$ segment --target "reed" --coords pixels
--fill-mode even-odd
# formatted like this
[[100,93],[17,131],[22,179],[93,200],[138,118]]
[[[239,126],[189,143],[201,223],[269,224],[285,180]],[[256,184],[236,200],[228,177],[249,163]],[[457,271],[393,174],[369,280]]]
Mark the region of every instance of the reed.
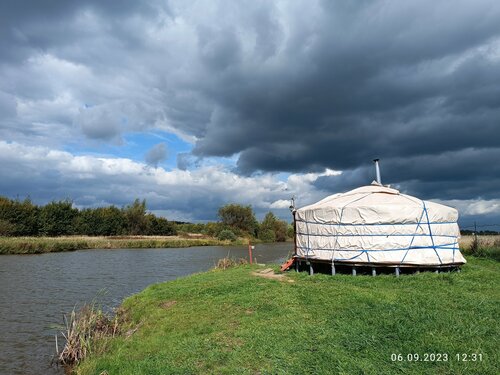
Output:
[[130,236],[108,237],[72,236],[66,236],[62,237],[0,237],[0,254],[37,254],[41,253],[73,251],[83,249],[110,249],[133,248],[174,248],[198,246],[214,246],[244,244],[244,239],[238,239],[235,241],[222,241],[212,237],[197,238],[188,238],[177,236]]
[[218,261],[214,268],[219,269],[226,270],[226,269],[241,265],[248,264],[247,260],[243,258],[237,259],[233,259],[228,256],[228,257],[223,258],[218,260]]
[[72,310],[69,316],[63,314],[64,326],[61,333],[65,340],[65,346],[59,351],[57,336],[56,337],[56,354],[53,363],[67,367],[76,365],[84,359],[95,353],[101,353],[105,348],[106,339],[116,336],[119,332],[119,325],[120,319],[119,314],[112,316],[106,314],[94,302],[90,304],[86,304],[78,311]]

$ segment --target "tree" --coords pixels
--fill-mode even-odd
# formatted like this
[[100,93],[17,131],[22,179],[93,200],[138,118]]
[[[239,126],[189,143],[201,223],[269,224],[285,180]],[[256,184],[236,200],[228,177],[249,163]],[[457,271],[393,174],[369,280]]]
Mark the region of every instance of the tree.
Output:
[[287,235],[288,224],[284,221],[278,219],[272,212],[268,212],[264,218],[260,226],[259,235],[259,239],[266,242],[276,242],[274,241],[282,242],[286,241]]
[[275,223],[274,232],[275,230],[276,241],[279,242],[285,242],[287,238],[287,232],[288,226],[287,222],[280,220],[279,220]]
[[254,237],[257,234],[258,224],[253,211],[250,205],[246,206],[242,206],[237,204],[229,204],[222,207],[218,209],[218,215],[223,225],[229,227],[234,231],[244,232]]
[[276,216],[272,212],[268,212],[265,216],[263,220],[260,225],[258,238],[263,241],[268,242],[276,242],[275,225],[278,220]]
[[42,207],[40,211],[39,222],[40,234],[48,236],[54,236],[74,234],[74,226],[78,211],[77,209],[72,207],[72,202],[67,200],[63,201],[53,201]]
[[176,228],[174,223],[162,217],[157,217],[152,214],[146,214],[146,218],[148,222],[147,228],[147,235],[154,235],[169,236],[177,234]]
[[38,234],[38,219],[39,209],[37,206],[32,204],[31,200],[27,198],[23,201],[13,200],[7,199],[9,198],[0,197],[0,220],[3,223],[1,232],[5,235],[16,236],[34,236]]
[[146,201],[144,200],[135,199],[134,204],[126,206],[123,210],[126,219],[126,223],[127,229],[128,234],[134,235],[145,234],[147,231],[148,221],[146,217]]
[[126,224],[126,220],[121,210],[114,206],[108,206],[110,207],[89,208],[80,211],[76,222],[75,229],[76,233],[94,236],[109,236],[123,234]]

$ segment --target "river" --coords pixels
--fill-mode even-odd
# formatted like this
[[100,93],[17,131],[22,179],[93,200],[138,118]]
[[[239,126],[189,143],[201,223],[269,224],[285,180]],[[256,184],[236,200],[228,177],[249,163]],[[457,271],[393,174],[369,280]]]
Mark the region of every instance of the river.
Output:
[[[183,276],[213,268],[218,259],[228,256],[235,258],[247,257],[247,247],[226,247],[215,246],[172,249],[144,249],[84,250],[72,252],[31,255],[0,255],[0,374],[63,374],[62,368],[50,367],[50,360],[55,351],[54,335],[57,331],[52,327],[63,322],[63,314],[97,297],[104,307],[110,308],[118,306],[124,298],[141,291],[150,284],[171,280]],[[259,263],[281,263],[291,251],[293,246],[289,243],[257,244],[253,254]]]

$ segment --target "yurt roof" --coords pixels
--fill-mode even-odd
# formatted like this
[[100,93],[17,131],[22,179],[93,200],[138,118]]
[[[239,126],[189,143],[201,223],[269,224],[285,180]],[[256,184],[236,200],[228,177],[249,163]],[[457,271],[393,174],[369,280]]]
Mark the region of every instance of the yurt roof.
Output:
[[383,212],[387,212],[388,208],[396,217],[405,214],[397,211],[401,209],[406,212],[417,210],[421,212],[423,207],[432,212],[439,217],[443,217],[456,220],[458,213],[455,209],[435,202],[425,201],[415,197],[401,193],[396,189],[381,185],[374,181],[371,185],[363,186],[347,192],[331,195],[313,204],[297,209],[298,213],[318,210],[325,211],[343,209],[380,208]]

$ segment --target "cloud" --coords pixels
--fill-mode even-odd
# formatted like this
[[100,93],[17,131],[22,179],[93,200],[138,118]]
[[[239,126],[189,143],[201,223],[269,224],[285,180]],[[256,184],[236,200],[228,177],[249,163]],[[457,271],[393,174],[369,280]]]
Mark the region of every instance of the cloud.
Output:
[[151,165],[157,167],[159,163],[166,160],[167,158],[167,151],[166,144],[164,143],[159,143],[151,148],[146,154],[145,156],[145,160],[148,165]]
[[[427,154],[415,156],[393,158],[381,160],[380,165],[383,184],[390,184],[404,192],[425,199],[461,199],[465,200],[473,198],[480,199],[493,199],[497,197],[500,186],[500,165],[493,160],[500,160],[500,149],[495,148],[481,149],[467,148],[462,150],[444,152],[437,155]],[[319,189],[332,192],[345,191],[365,184],[375,178],[375,169],[371,164],[353,169],[344,170],[341,175],[333,176],[321,176],[313,184]]]
[[219,166],[201,166],[189,171],[176,169],[168,171],[160,167],[152,169],[147,164],[124,158],[116,158],[88,156],[77,156],[68,152],[37,146],[30,146],[0,141],[0,175],[9,177],[0,180],[0,191],[9,197],[30,196],[35,202],[45,203],[54,199],[71,199],[78,207],[112,204],[120,206],[131,203],[135,198],[146,198],[150,210],[157,212],[166,212],[177,215],[169,219],[215,220],[217,209],[227,203],[251,204],[260,217],[272,208],[285,219],[290,220],[288,209],[279,211],[282,207],[276,207],[275,202],[288,199],[294,194],[303,205],[321,197],[324,193],[315,190],[310,184],[313,179],[312,175],[291,175],[284,181],[271,174],[266,174],[256,177],[241,176]]
[[[287,221],[291,220],[289,208],[291,196],[295,199],[298,208],[325,198],[330,193],[317,187],[319,181],[324,177],[339,178],[343,175],[336,171],[328,170],[318,173],[279,175],[267,173],[252,177],[242,176],[220,166],[202,165],[191,170],[176,169],[168,171],[161,167],[151,169],[147,164],[124,158],[77,156],[68,152],[37,146],[30,146],[0,141],[0,175],[9,177],[0,179],[0,191],[11,198],[29,196],[37,203],[46,203],[54,199],[71,199],[77,207],[86,207],[112,204],[122,206],[130,203],[136,198],[146,198],[150,211],[166,216],[170,219],[196,221],[216,220],[216,213],[219,207],[228,203],[251,204],[260,219],[270,210]],[[481,224],[500,223],[500,201],[496,198],[491,199],[453,200],[435,200],[459,209],[463,223],[469,224],[475,220]]]
[[[69,144],[90,142],[125,147],[124,134],[159,130],[173,133],[193,145],[192,151],[179,151],[175,176],[188,175],[203,179],[198,173],[222,173],[221,177],[243,181],[254,188],[265,181],[274,181],[272,191],[280,191],[280,180],[273,173],[288,172],[285,188],[309,201],[319,193],[336,192],[365,184],[373,179],[371,159],[381,158],[383,181],[421,198],[487,202],[496,199],[500,186],[498,163],[500,144],[498,121],[500,113],[500,9],[493,0],[423,1],[416,4],[393,1],[362,2],[318,1],[271,2],[263,0],[244,3],[229,1],[125,1],[119,5],[98,1],[53,1],[47,5],[33,0],[19,4],[0,4],[0,137],[19,152],[31,153],[39,145],[48,149],[67,150]],[[52,182],[67,183],[68,193],[88,204],[107,200],[105,193],[92,195],[72,189],[76,173],[59,162],[43,173],[52,178],[44,182],[52,188],[39,196],[48,197],[50,191],[64,192]],[[256,198],[260,207],[283,207],[287,198],[276,193]],[[93,157],[65,155],[76,163],[91,163],[90,171],[100,171],[105,162]],[[111,178],[114,188],[134,190],[129,181]],[[232,169],[213,166],[220,157],[235,161]],[[28,190],[33,185],[21,179],[11,189]],[[142,179],[144,163],[128,160]],[[214,190],[214,196],[199,193],[214,204],[222,200]],[[16,165],[23,171],[31,169],[19,158]],[[237,193],[233,197],[242,202],[250,195]],[[187,212],[186,207],[173,208],[171,212]],[[329,176],[324,170],[339,171]],[[36,147],[28,152],[21,147]],[[204,217],[201,211],[192,217]],[[194,199],[191,203],[205,206]]]

